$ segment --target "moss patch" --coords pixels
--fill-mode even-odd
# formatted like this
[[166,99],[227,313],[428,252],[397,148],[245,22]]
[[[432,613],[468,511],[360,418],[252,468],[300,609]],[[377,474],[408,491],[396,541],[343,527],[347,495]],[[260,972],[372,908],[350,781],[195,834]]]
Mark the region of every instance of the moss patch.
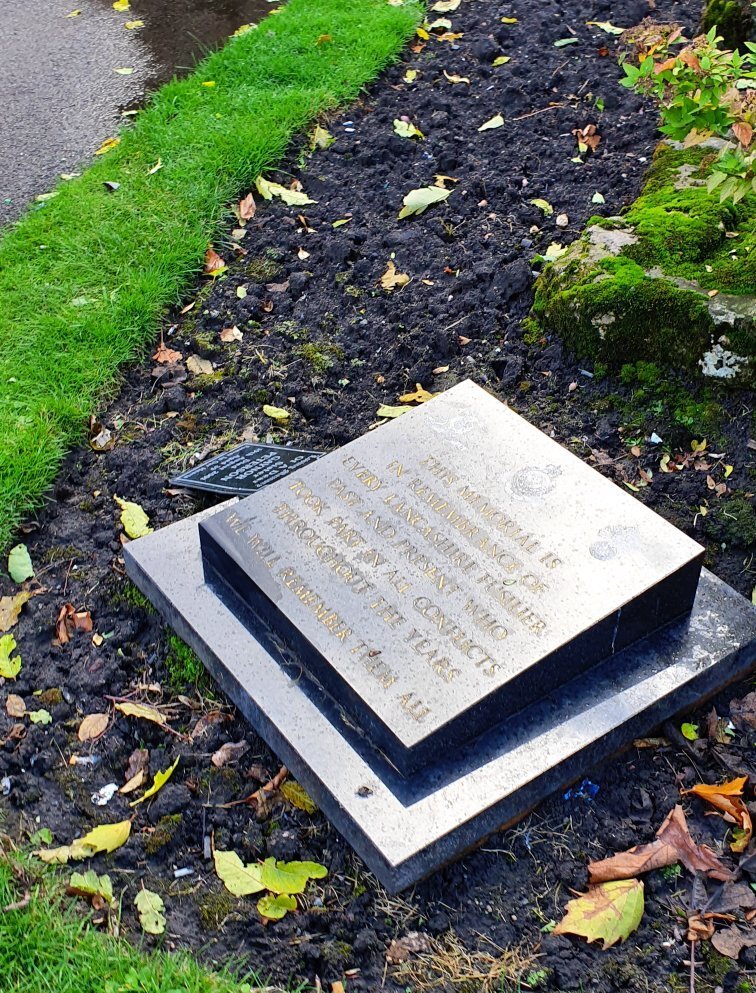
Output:
[[145,841],[144,846],[146,853],[150,855],[154,855],[160,851],[172,841],[180,825],[182,819],[181,814],[174,814],[162,817],[157,823],[154,830]]
[[707,0],[703,14],[701,28],[703,32],[707,32],[713,27],[717,27],[717,33],[724,38],[724,47],[730,49],[740,49],[753,35],[753,23],[750,0]]
[[210,681],[204,666],[195,652],[174,633],[170,633],[168,637],[168,651],[165,662],[169,683],[174,690],[184,690],[188,686],[209,687]]

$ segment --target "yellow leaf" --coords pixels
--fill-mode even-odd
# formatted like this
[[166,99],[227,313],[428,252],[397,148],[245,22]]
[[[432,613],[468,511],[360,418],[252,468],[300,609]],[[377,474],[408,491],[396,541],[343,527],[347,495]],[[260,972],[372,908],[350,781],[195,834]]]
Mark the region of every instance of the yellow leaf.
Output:
[[405,82],[411,83],[415,81],[418,75],[418,71],[414,69],[408,69],[405,73],[403,78]]
[[11,658],[11,654],[17,647],[15,639],[11,634],[7,634],[0,637],[0,676],[9,679],[15,679],[19,672],[21,667],[21,659],[19,654]]
[[448,81],[454,84],[459,84],[464,83],[470,85],[470,80],[468,77],[464,77],[454,74],[448,74],[444,68],[443,74]]
[[294,894],[303,892],[308,880],[328,876],[326,867],[318,863],[308,861],[278,862],[272,857],[265,860],[261,867],[261,880],[265,888],[279,894]]
[[216,872],[228,890],[233,894],[240,897],[259,892],[266,888],[262,882],[262,865],[256,864],[249,864],[245,865],[234,851],[224,851],[214,850],[214,860]]
[[121,822],[101,825],[95,828],[82,838],[76,839],[69,845],[51,849],[40,850],[34,853],[46,863],[65,864],[70,860],[81,860],[102,852],[111,852],[122,846],[128,840],[131,829],[131,821],[127,820]]
[[500,56],[495,58],[492,64],[495,68],[506,64],[511,61],[511,57],[507,56]]
[[180,757],[177,757],[173,764],[169,768],[164,771],[158,771],[155,775],[152,786],[138,799],[130,803],[130,807],[134,807],[151,797],[155,795],[170,778],[178,765]]
[[[734,469],[734,466],[730,464],[725,464],[724,469],[725,469],[724,476],[726,480],[732,473]],[[0,614],[1,612],[2,601],[0,601]],[[2,630],[2,627],[0,627],[0,630]]]
[[411,138],[415,137],[424,140],[424,134],[413,124],[411,122],[400,119],[394,119],[393,124],[394,132],[401,137],[407,138]]
[[109,721],[109,715],[106,713],[94,713],[85,716],[80,725],[77,734],[79,740],[83,742],[97,739],[104,733],[107,728]]
[[129,30],[135,30],[140,28],[144,26],[144,21],[137,19],[125,22],[124,27]]
[[110,151],[119,144],[121,139],[117,137],[111,137],[104,140],[100,147],[93,153],[98,156],[103,155]]
[[445,13],[455,11],[460,6],[461,0],[439,0],[430,8],[432,12]]
[[149,518],[143,509],[139,504],[123,500],[117,496],[114,496],[114,500],[121,508],[122,512],[120,516],[121,522],[128,537],[135,539],[146,535],[152,533],[153,529],[149,525]]
[[334,136],[326,129],[317,124],[310,136],[310,145],[312,149],[318,148],[325,149],[329,147],[335,140]]
[[518,23],[518,19],[515,17],[501,17],[501,23],[511,25]]
[[0,599],[0,633],[6,632],[17,623],[22,608],[28,601],[32,595],[29,591],[23,591],[13,596],[5,596]]
[[[262,917],[271,920],[280,920],[291,910],[295,910],[297,906],[296,898],[285,894],[274,895],[266,894],[257,903],[257,907],[258,911]],[[333,984],[331,989],[335,989],[335,984]]]
[[164,727],[167,727],[167,721],[164,715],[155,708],[149,705],[129,702],[116,703],[114,708],[126,716],[130,716],[150,721]]
[[410,281],[411,277],[405,273],[397,273],[395,263],[390,259],[387,264],[387,269],[380,280],[381,287],[390,292],[395,288],[407,285]]
[[289,411],[283,408],[277,407],[269,404],[265,404],[262,409],[264,414],[277,422],[284,423],[288,421],[291,415]]
[[477,132],[482,132],[488,130],[500,128],[505,124],[504,119],[501,114],[497,114],[479,127]]
[[317,203],[302,191],[289,189],[280,184],[268,181],[260,175],[255,182],[257,190],[266,200],[271,200],[275,195],[289,205],[295,205],[300,206],[308,204]]
[[644,911],[644,887],[642,882],[636,879],[613,881],[590,887],[585,894],[567,903],[565,917],[554,929],[553,934],[574,934],[584,937],[589,941],[602,941],[604,950],[626,938],[639,926]]
[[380,405],[375,415],[380,418],[395,418],[407,413],[411,408],[404,406],[400,406]]
[[119,789],[119,793],[124,794],[131,793],[142,785],[145,777],[145,769],[141,769],[133,776]]
[[114,10],[121,12],[126,11],[130,9],[130,5],[129,0],[116,0],[112,5]]
[[398,398],[401,403],[411,403],[413,402],[422,403],[426,402],[435,396],[431,393],[423,388],[420,384],[416,384],[416,392],[404,394]]
[[279,788],[282,795],[294,806],[310,814],[316,813],[317,809],[316,805],[309,795],[300,784],[292,780],[287,780]]
[[398,215],[399,219],[414,215],[422,214],[432,204],[446,200],[450,195],[452,191],[434,186],[424,187],[425,188],[413,189],[403,197],[403,206]]
[[204,81],[200,84],[207,88],[211,88],[215,87],[216,83],[215,81]]
[[73,18],[81,15],[82,11],[81,9],[75,9],[66,15],[67,18]]
[[430,36],[428,32],[422,27],[419,27],[415,30],[418,37],[425,41],[429,40]]

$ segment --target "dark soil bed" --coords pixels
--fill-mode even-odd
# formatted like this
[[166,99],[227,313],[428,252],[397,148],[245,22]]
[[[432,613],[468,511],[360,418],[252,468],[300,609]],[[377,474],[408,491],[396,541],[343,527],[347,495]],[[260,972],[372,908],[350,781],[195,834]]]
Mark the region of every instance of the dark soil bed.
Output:
[[[124,928],[137,930],[131,899],[140,881],[164,894],[170,944],[203,949],[209,960],[247,962],[275,980],[346,981],[348,990],[417,990],[436,977],[438,990],[516,989],[474,977],[503,955],[528,986],[554,990],[686,990],[689,974],[685,914],[692,878],[671,872],[648,875],[644,922],[626,944],[607,951],[550,932],[572,890],[585,888],[587,861],[650,840],[685,786],[752,771],[756,733],[739,729],[730,743],[688,742],[672,727],[669,742],[631,750],[590,774],[598,790],[592,798],[552,798],[526,820],[399,898],[389,898],[320,814],[308,815],[275,795],[264,811],[218,805],[248,796],[280,766],[254,733],[200,680],[198,689],[185,682],[193,660],[124,577],[117,496],[140,503],[158,528],[199,509],[202,500],[167,486],[169,475],[245,438],[330,450],[374,425],[377,408],[420,384],[435,392],[469,376],[708,547],[707,565],[748,597],[756,580],[752,397],[710,394],[651,367],[627,369],[618,381],[568,355],[556,340],[535,339],[523,324],[532,303],[534,256],[577,237],[590,215],[616,213],[636,197],[657,140],[655,111],[619,86],[614,37],[586,21],[634,25],[646,14],[694,28],[699,3],[637,0],[466,0],[450,19],[463,37],[416,46],[348,111],[324,122],[336,139],[328,148],[289,162],[276,181],[299,180],[316,203],[299,209],[262,201],[239,242],[246,254],[236,259],[231,239],[214,247],[230,264],[226,274],[201,286],[192,309],[165,322],[166,345],[214,364],[200,375],[145,364],[129,370],[121,394],[100,419],[116,436],[112,451],[75,450],[68,459],[47,509],[23,534],[45,591],[28,602],[14,634],[24,663],[20,677],[0,689],[0,778],[9,777],[9,794],[0,807],[3,829],[20,841],[44,825],[62,845],[97,824],[131,816],[125,796],[96,807],[90,794],[109,783],[122,784],[129,756],[137,746],[149,749],[152,775],[181,755],[178,771],[153,801],[136,808],[132,838],[118,853],[94,863],[132,893],[124,901]],[[224,890],[206,857],[206,839],[213,833],[217,848],[233,848],[244,858],[314,859],[327,865],[330,877],[282,922],[263,926],[252,901],[238,901]],[[107,710],[110,697],[176,703],[174,728],[191,732],[208,711],[217,716],[187,743],[149,724],[120,717],[93,746],[77,741],[81,716]],[[756,949],[745,949],[738,964],[704,947],[696,989],[749,990],[747,968],[756,966]],[[434,939],[436,973],[410,974],[385,960],[389,942],[415,930]],[[396,220],[405,193],[433,182],[436,173],[456,178],[450,198],[417,218]],[[91,613],[100,646],[80,632],[64,646],[53,646],[58,611],[67,602]],[[724,823],[688,803],[693,836],[728,854]],[[53,714],[47,727],[4,716],[8,691]],[[209,757],[224,742],[243,739],[252,746],[239,762],[217,770]],[[573,130],[594,123],[603,141],[581,164]],[[412,282],[390,294],[378,284],[391,258]],[[426,136],[424,141],[395,136],[392,121],[407,114]],[[261,413],[266,402],[292,411],[290,426],[282,429]],[[715,703],[721,717],[750,687],[739,685]],[[500,112],[506,125],[479,133],[478,127]],[[244,337],[224,344],[219,332],[235,325]],[[550,218],[528,201],[538,197],[555,206]],[[96,764],[70,764],[70,757],[91,755]],[[685,715],[705,731],[705,715]],[[174,870],[186,866],[194,873],[174,880]],[[452,84],[443,72],[471,80]],[[4,580],[0,595],[17,589]]]

